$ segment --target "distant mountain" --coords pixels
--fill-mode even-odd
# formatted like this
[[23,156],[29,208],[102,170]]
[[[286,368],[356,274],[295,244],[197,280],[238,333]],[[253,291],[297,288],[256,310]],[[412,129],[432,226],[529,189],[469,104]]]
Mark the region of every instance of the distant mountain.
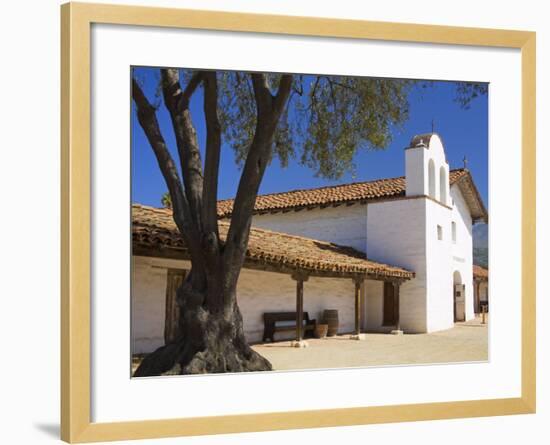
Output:
[[488,249],[486,248],[474,248],[473,251],[473,263],[476,265],[486,268],[488,268]]
[[488,249],[488,225],[484,223],[478,223],[473,226],[473,248],[483,248]]
[[473,263],[488,269],[488,225],[483,223],[479,223],[473,226]]

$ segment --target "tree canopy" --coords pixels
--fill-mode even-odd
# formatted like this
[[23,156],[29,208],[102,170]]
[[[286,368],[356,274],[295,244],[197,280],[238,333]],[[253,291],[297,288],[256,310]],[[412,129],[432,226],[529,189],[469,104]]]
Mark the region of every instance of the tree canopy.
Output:
[[[345,76],[293,75],[289,97],[279,120],[273,140],[272,158],[277,157],[284,167],[292,159],[315,170],[318,175],[331,179],[337,179],[345,172],[354,168],[353,157],[358,149],[383,149],[391,142],[393,132],[408,119],[408,94],[414,82],[409,80],[385,79]],[[243,73],[226,71],[218,74],[220,81],[220,96],[219,107],[224,141],[234,149],[237,162],[242,163],[246,158],[254,133],[257,116],[251,77]],[[266,80],[270,93],[275,94],[282,74],[267,74]]]

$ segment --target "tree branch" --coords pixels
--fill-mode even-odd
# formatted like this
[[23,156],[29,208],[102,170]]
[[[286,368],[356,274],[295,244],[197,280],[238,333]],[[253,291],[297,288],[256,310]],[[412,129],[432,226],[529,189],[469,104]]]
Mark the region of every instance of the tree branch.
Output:
[[174,220],[189,249],[192,259],[201,258],[200,247],[197,237],[197,229],[192,222],[189,205],[183,190],[182,184],[175,164],[168,150],[164,139],[160,131],[159,125],[156,116],[156,110],[149,102],[136,80],[132,78],[132,97],[136,105],[138,120],[152,148],[169,191],[172,200],[173,216]]
[[274,135],[282,112],[288,99],[292,84],[292,75],[285,75],[281,77],[279,88],[276,97],[272,96],[267,85],[265,75],[254,73],[252,77],[255,96],[258,109],[258,117],[254,137],[247,156],[233,205],[231,221],[226,241],[223,261],[226,274],[224,286],[230,289],[235,286],[244,260],[249,237],[255,203],[261,181],[270,158]]
[[198,86],[199,86],[202,79],[200,78],[202,77],[200,73],[195,73],[190,80],[188,84],[182,94],[181,101],[181,105],[182,109],[189,107],[189,101]]
[[212,311],[222,311],[224,306],[221,276],[220,272],[221,266],[221,257],[217,213],[217,202],[218,180],[221,146],[221,127],[218,116],[218,88],[216,72],[206,70],[203,74],[204,92],[204,111],[207,131],[206,140],[205,173],[202,199],[203,203],[202,211],[203,233],[202,245],[206,256],[206,272],[208,289],[207,298],[207,304]]
[[263,73],[252,73],[251,75],[258,116],[258,120],[260,120],[261,116],[269,112],[272,107],[273,97],[271,93],[267,81],[267,76]]
[[217,209],[218,179],[221,147],[221,126],[219,120],[217,111],[218,103],[218,88],[216,72],[203,72],[204,86],[204,109],[207,133],[206,140],[205,173],[202,201],[203,199],[203,221],[204,231],[207,233],[213,232],[218,238]]
[[298,88],[294,86],[293,89],[295,93],[302,97],[304,93],[303,82],[303,75],[300,75],[299,78],[299,84],[300,88],[298,90]]
[[318,85],[320,81],[320,76],[317,76],[316,79],[315,83],[311,91],[310,95],[311,99],[308,109],[311,110],[313,109],[317,102],[316,97],[316,93]]
[[340,113],[337,113],[337,102],[335,93],[333,85],[342,86],[340,87],[345,87],[345,85],[339,83],[334,81],[328,76],[324,77],[327,79],[329,85],[333,107],[334,114],[340,114],[341,122],[340,120],[341,123],[345,121],[346,117],[344,109],[340,110]]
[[342,88],[356,93],[356,90],[348,85],[342,83],[337,81],[332,78],[328,76],[324,76],[329,82],[331,85],[335,85]]
[[189,99],[202,80],[202,73],[195,73],[184,91],[182,91],[179,80],[179,73],[177,69],[161,69],[163,93],[165,103],[170,114],[177,144],[186,196],[191,210],[191,215],[198,229],[201,230],[203,179],[202,164],[196,132],[189,111]]
[[278,122],[278,120],[287,102],[291,89],[293,81],[293,76],[289,74],[284,74],[281,78],[278,91],[274,99],[273,104],[273,110],[276,118]]

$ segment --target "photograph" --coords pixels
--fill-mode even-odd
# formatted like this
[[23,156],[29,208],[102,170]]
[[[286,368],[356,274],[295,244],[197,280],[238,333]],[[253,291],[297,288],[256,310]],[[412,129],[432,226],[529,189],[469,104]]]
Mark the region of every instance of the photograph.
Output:
[[131,136],[131,253],[131,376],[138,377],[484,362],[489,361],[488,130],[489,84],[476,81],[384,78],[326,74],[231,71],[176,67],[134,66],[130,68]]

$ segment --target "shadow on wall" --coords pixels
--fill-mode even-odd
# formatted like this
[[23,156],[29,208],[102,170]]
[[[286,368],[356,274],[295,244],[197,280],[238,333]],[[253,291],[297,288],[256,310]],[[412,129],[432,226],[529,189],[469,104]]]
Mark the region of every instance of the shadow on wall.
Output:
[[366,255],[352,247],[336,245],[332,243],[324,242],[320,242],[314,241],[314,245],[321,250],[324,250],[336,253],[337,254],[346,254],[346,256],[352,257],[360,259],[366,259]]

